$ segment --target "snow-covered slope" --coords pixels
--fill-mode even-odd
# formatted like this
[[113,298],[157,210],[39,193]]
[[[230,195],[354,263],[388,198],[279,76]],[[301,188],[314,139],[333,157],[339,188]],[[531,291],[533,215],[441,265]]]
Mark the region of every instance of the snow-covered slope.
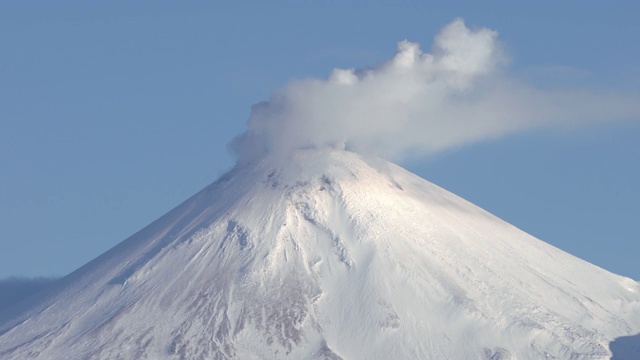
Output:
[[348,151],[300,151],[284,162],[262,160],[235,169],[135,235],[68,276],[49,292],[0,317],[0,359],[423,359],[535,359],[539,358],[598,359],[610,357],[608,345],[615,337],[640,333],[640,286],[636,281],[609,273],[530,236],[468,202],[392,164],[379,159],[367,159]]

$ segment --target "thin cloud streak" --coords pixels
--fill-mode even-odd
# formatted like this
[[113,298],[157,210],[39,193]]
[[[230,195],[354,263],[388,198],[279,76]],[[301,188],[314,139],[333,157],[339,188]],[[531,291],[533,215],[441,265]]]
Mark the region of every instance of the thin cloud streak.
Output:
[[16,303],[44,289],[57,280],[57,278],[39,277],[35,278],[11,277],[10,278],[0,279],[0,310],[1,310],[12,304]]

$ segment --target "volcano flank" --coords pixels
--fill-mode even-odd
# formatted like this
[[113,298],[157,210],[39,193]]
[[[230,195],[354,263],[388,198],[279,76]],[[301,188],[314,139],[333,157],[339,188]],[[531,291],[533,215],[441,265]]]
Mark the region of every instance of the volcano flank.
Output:
[[561,358],[566,359],[601,359],[610,356],[608,344],[616,338],[640,332],[640,283],[608,272],[542,242],[472,204],[384,160],[339,150],[298,150],[285,160],[257,159],[236,168],[136,234],[19,306],[4,311],[0,317],[0,359],[513,359]]

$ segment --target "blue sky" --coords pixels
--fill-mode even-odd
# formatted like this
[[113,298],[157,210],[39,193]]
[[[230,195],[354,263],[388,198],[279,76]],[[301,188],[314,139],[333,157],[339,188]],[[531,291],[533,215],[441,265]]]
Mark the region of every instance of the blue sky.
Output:
[[[129,236],[211,182],[234,163],[226,144],[245,129],[252,104],[268,99],[273,90],[298,77],[327,77],[333,68],[360,68],[378,65],[393,56],[397,42],[407,38],[428,49],[439,29],[457,17],[463,17],[470,28],[487,27],[499,32],[499,38],[510,58],[509,74],[541,88],[605,89],[633,94],[640,93],[640,51],[637,46],[639,5],[629,1],[611,5],[604,2],[537,2],[534,6],[496,2],[448,4],[405,2],[398,6],[371,2],[278,3],[234,5],[192,1],[84,2],[6,1],[0,3],[0,269],[0,276],[60,276],[72,271]],[[432,156],[404,159],[402,166],[473,202],[539,238],[610,271],[640,279],[640,240],[636,227],[640,214],[640,166],[640,118],[631,121],[546,131],[527,131],[444,151]]]

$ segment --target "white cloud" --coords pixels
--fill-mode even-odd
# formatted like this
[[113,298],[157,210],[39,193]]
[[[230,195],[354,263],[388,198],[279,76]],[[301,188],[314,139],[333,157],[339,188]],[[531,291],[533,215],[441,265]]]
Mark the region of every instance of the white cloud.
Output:
[[485,28],[469,30],[460,18],[442,28],[429,53],[424,53],[418,44],[405,40],[399,43],[396,55],[386,63],[371,69],[334,69],[327,79],[304,79],[292,81],[274,93],[269,100],[253,106],[246,131],[230,144],[241,162],[268,153],[276,156],[285,155],[295,148],[344,147],[395,159],[409,154],[428,155],[442,150],[533,128],[579,126],[584,124],[640,118],[640,102],[638,96],[590,89],[541,90],[508,75],[505,69],[507,60],[497,39],[497,32]]

